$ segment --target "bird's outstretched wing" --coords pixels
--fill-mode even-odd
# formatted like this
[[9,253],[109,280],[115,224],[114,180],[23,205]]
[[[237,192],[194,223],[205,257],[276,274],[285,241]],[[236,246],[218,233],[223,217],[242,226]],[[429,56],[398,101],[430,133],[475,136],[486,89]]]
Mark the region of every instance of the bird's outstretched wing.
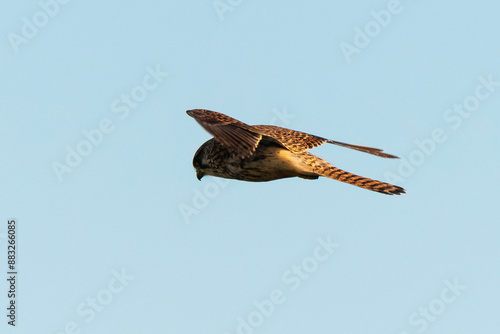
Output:
[[255,125],[251,127],[253,130],[278,142],[292,152],[297,153],[305,151],[312,148],[320,146],[325,143],[329,143],[360,151],[386,158],[399,158],[395,156],[384,152],[380,149],[369,147],[349,144],[331,140],[321,137],[302,132],[276,126],[268,125]]
[[320,146],[325,143],[329,143],[364,152],[386,158],[398,158],[395,156],[384,152],[380,149],[369,147],[349,144],[332,140],[302,132],[276,126],[268,125],[249,125],[224,114],[203,109],[196,109],[192,110],[188,110],[187,114],[195,118],[198,123],[216,139],[224,145],[231,147],[240,152],[242,157],[249,157],[255,150],[263,136],[276,142],[294,153],[299,153]]

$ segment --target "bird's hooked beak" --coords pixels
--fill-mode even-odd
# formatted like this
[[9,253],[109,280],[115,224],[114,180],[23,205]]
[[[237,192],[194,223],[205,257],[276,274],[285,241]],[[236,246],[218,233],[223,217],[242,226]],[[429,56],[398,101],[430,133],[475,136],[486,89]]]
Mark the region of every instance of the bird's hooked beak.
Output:
[[201,181],[201,180],[205,174],[204,173],[201,169],[197,169],[196,173],[197,179]]

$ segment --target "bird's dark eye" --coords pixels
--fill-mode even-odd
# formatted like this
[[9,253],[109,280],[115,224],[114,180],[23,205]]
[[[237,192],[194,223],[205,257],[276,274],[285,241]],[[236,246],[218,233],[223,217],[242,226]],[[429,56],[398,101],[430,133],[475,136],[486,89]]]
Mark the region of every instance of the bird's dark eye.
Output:
[[200,169],[208,168],[210,163],[207,159],[207,151],[212,143],[213,143],[213,139],[206,142],[201,146],[200,147],[195,154],[193,160],[193,166],[196,168],[202,168]]
[[193,167],[198,168],[200,167],[200,165],[199,161],[195,158],[194,160],[193,158]]
[[193,166],[196,168],[200,168],[202,165],[202,161],[201,154],[198,152],[197,152],[194,157],[193,160]]

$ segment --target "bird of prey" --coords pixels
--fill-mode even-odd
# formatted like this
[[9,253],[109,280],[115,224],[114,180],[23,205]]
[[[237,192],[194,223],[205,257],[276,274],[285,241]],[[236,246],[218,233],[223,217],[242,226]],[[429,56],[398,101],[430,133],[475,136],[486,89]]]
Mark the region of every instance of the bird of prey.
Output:
[[296,177],[307,179],[317,179],[322,176],[388,195],[398,195],[405,193],[404,189],[398,186],[356,175],[337,168],[321,158],[310,153],[306,150],[328,143],[334,144],[386,158],[397,158],[396,156],[385,153],[380,149],[363,146],[353,145],[327,139],[317,136],[272,125],[249,125],[221,113],[202,109],[187,110],[188,115],[192,117],[207,131],[215,137],[201,145],[195,154],[193,162],[199,181],[205,175],[255,182],[269,181],[283,178]]

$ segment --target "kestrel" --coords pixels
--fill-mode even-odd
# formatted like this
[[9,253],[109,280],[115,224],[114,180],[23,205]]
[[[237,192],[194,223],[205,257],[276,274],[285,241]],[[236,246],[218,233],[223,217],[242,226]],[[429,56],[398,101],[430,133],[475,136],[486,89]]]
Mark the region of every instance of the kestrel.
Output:
[[401,187],[356,175],[342,170],[332,165],[319,157],[306,151],[326,143],[334,144],[368,153],[385,158],[398,158],[379,149],[364,146],[352,145],[327,139],[313,135],[276,126],[268,125],[249,125],[221,113],[202,109],[187,110],[188,115],[192,117],[207,131],[215,137],[202,144],[195,154],[193,162],[199,181],[205,175],[255,182],[269,181],[283,178],[296,177],[307,179],[317,179],[322,176],[388,195],[399,195],[406,192]]

